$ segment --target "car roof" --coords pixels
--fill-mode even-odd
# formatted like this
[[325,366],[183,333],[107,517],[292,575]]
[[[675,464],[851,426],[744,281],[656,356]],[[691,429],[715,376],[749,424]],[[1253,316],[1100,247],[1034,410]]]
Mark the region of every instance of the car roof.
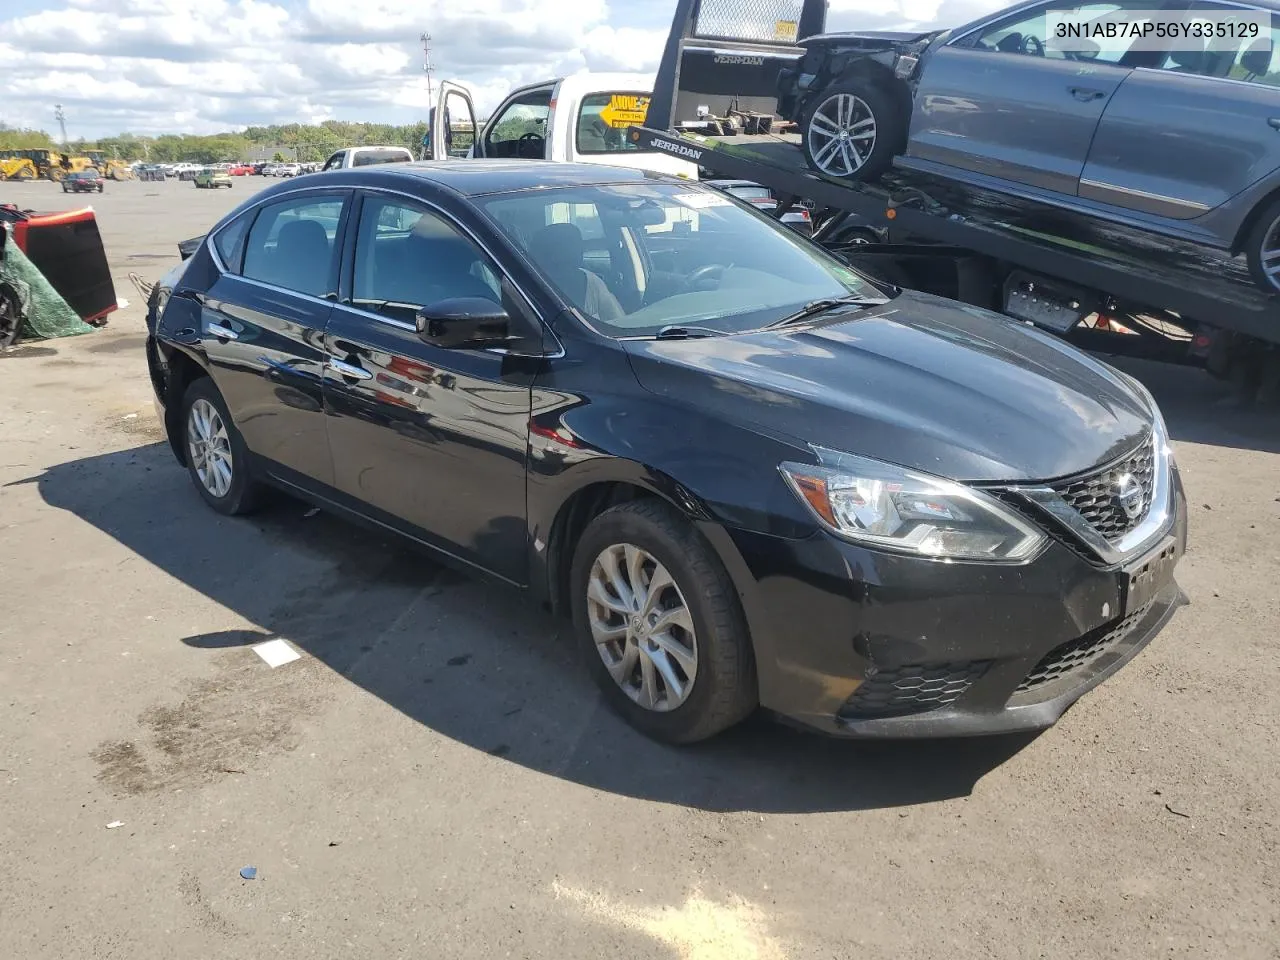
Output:
[[634,169],[594,164],[523,160],[470,159],[443,161],[419,161],[331,171],[315,175],[344,181],[353,185],[404,185],[407,181],[430,182],[466,196],[474,196],[539,188],[578,186],[588,184],[634,183],[659,181],[680,182],[675,179]]

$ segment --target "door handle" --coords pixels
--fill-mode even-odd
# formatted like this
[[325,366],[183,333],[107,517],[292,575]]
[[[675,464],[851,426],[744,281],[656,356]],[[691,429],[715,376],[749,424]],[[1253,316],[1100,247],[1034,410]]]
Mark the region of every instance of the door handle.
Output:
[[1103,91],[1095,89],[1073,86],[1068,88],[1073,97],[1080,101],[1087,102],[1103,97],[1105,95]]
[[1268,125],[1274,129],[1280,131],[1280,117],[1273,117],[1268,119]]
[[342,360],[331,357],[328,362],[331,368],[337,372],[343,377],[360,380],[368,380],[373,378],[373,373],[362,367],[357,365],[350,364]]
[[206,328],[209,335],[221,340],[230,341],[238,340],[238,334],[233,330],[219,324],[213,323],[209,323]]

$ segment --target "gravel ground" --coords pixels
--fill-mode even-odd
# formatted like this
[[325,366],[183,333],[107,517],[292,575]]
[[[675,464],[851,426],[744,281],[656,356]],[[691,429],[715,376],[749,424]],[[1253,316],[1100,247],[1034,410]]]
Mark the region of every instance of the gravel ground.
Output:
[[[1128,363],[1165,405],[1192,503],[1192,543],[1179,575],[1192,604],[1130,665],[1037,738],[864,745],[824,740],[759,720],[694,750],[659,747],[630,732],[605,709],[574,660],[565,624],[367,533],[288,501],[255,519],[225,520],[205,508],[161,440],[146,378],[142,307],[126,273],[155,278],[176,259],[176,247],[262,182],[239,178],[231,191],[198,191],[184,182],[110,184],[96,206],[121,296],[134,301],[103,332],[24,346],[0,358],[0,957],[224,957],[677,958],[725,960],[875,957],[1280,957],[1277,894],[1280,584],[1280,437],[1276,414],[1241,413],[1222,404],[1223,390],[1199,372]],[[0,185],[0,198],[53,210],[66,205],[51,184]],[[281,636],[304,657],[272,671],[246,645]]]

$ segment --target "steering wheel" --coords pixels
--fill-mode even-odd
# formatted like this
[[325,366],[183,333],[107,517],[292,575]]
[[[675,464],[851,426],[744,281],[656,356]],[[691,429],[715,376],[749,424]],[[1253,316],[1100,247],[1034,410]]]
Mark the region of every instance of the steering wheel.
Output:
[[519,137],[517,143],[517,155],[523,157],[527,158],[528,150],[525,146],[526,142],[532,144],[536,142],[537,146],[533,148],[536,152],[532,158],[541,158],[545,152],[545,139],[541,134],[534,132],[527,132]]
[[729,265],[713,263],[701,266],[690,273],[685,281],[686,288],[691,290],[704,283],[709,281],[718,274],[722,275],[728,269]]
[[1043,42],[1037,37],[1029,33],[1023,38],[1021,46],[1023,54],[1041,57],[1045,57],[1045,48]]

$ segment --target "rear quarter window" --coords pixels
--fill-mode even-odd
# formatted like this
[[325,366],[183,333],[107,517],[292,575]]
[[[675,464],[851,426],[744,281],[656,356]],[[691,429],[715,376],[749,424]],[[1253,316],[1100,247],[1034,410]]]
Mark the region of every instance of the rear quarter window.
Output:
[[213,244],[219,258],[229,273],[240,274],[243,256],[244,242],[251,218],[249,214],[244,214],[231,221],[213,235]]

